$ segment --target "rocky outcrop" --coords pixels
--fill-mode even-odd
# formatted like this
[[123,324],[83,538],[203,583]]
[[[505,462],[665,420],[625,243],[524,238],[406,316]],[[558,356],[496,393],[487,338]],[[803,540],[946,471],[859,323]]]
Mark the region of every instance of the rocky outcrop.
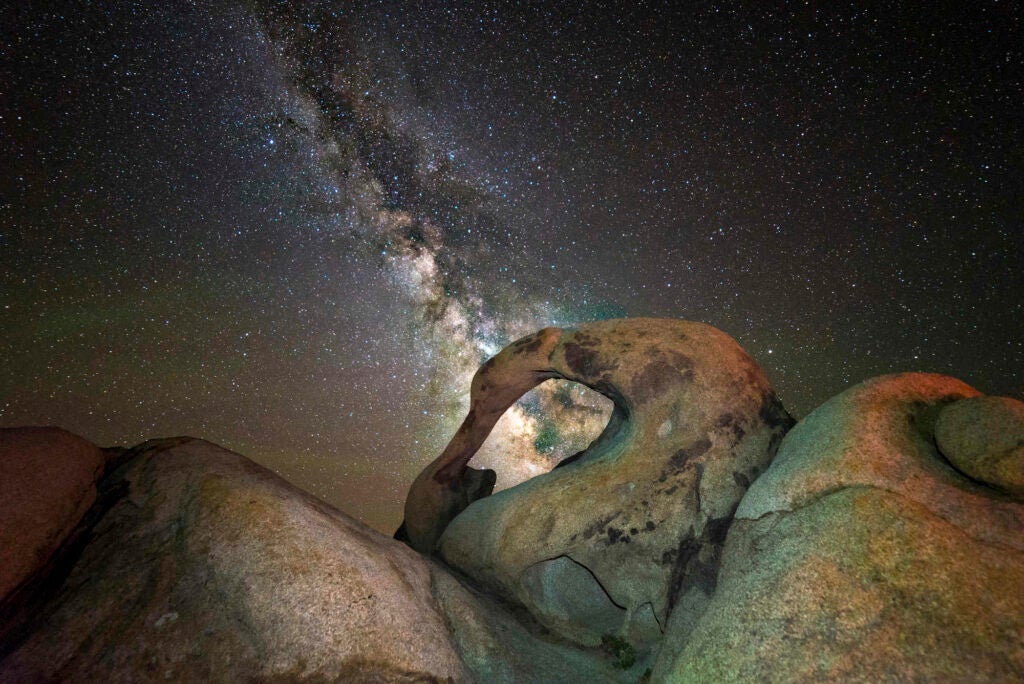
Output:
[[[96,504],[69,523],[82,539],[60,582],[34,598],[37,611],[15,639],[4,641],[0,659],[0,681],[343,681],[363,682],[566,681],[581,673],[594,682],[635,681],[637,674],[598,650],[586,651],[546,634],[540,626],[463,583],[439,564],[353,520],[241,456],[200,440],[184,438],[148,442],[122,455],[123,465],[101,481]],[[20,450],[23,457],[47,462],[67,456],[70,444],[90,453],[88,444],[67,433],[20,436],[38,448]],[[35,481],[33,488],[45,492],[45,483]],[[6,517],[0,531],[10,536]]]
[[[952,378],[923,373],[874,378],[838,395],[808,416],[787,435],[771,468],[754,483],[740,505],[724,551],[717,592],[702,616],[674,615],[654,674],[657,681],[1019,681],[1024,671],[1024,563],[1024,508],[1000,491],[969,478],[948,463],[935,444],[935,421],[947,410],[977,396],[976,390]],[[1000,434],[974,435],[975,441],[1000,443]]]
[[[572,330],[546,329],[515,342],[482,366],[473,381],[470,412],[445,452],[415,480],[406,502],[406,528],[413,546],[429,552],[437,547],[443,560],[524,607],[550,628],[583,644],[596,645],[608,634],[642,648],[658,642],[667,613],[677,605],[702,604],[714,590],[720,551],[735,509],[750,482],[768,465],[780,440],[792,423],[756,363],[726,334],[703,324],[675,320],[631,319],[592,323]],[[525,392],[550,377],[583,383],[614,401],[613,416],[606,430],[588,449],[546,474],[471,504],[465,495],[483,477],[466,465],[501,415]]]
[[447,618],[453,640],[474,680],[482,683],[503,682],[618,682],[634,684],[649,671],[649,661],[638,657],[633,650],[627,650],[626,657],[605,645],[598,648],[585,648],[569,643],[548,632],[529,617],[481,589],[458,579],[435,562],[432,566],[435,599]]
[[[597,323],[574,331],[545,330],[500,353],[474,380],[474,412],[418,489],[434,517],[406,520],[419,543],[440,528],[439,555],[420,554],[367,528],[239,455],[191,437],[152,441],[130,450],[104,450],[59,429],[0,430],[0,681],[354,681],[358,682],[1023,681],[1024,673],[1024,504],[1020,497],[1024,403],[985,396],[954,378],[920,373],[873,378],[817,408],[786,435],[773,462],[767,463],[788,421],[757,368],[729,338],[707,326],[663,321]],[[465,465],[501,407],[553,371],[583,381],[613,397],[616,412],[604,435],[570,463],[513,489],[466,504],[488,489],[488,475]]]
[[65,581],[18,648],[0,663],[0,681],[125,681],[139,678],[196,681],[307,678],[326,680],[386,681],[463,680],[468,676],[450,640],[445,621],[432,600],[430,569],[420,556],[349,519],[240,456],[199,440],[164,440],[140,446],[129,463],[113,476],[120,494],[89,531],[89,539]]
[[66,540],[79,521],[96,500],[96,484],[103,472],[106,458],[100,448],[84,439],[58,428],[0,428],[0,498],[4,503],[0,517],[0,596],[7,596],[38,570]]

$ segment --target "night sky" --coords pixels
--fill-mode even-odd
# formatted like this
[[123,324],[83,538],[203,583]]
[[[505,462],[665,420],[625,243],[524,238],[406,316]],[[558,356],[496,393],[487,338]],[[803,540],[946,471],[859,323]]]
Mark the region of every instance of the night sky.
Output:
[[[144,2],[4,3],[0,97],[0,425],[57,424],[105,446],[188,433],[237,450],[384,532],[395,529],[409,482],[443,448],[465,413],[470,377],[480,362],[517,337],[541,327],[626,315],[704,320],[734,336],[765,368],[789,411],[799,417],[852,384],[878,374],[915,370],[951,374],[990,394],[1024,397],[1024,8],[1016,2],[914,3],[631,3],[335,2]],[[476,462],[498,468],[503,486],[541,471],[594,438],[607,419],[607,402],[577,385],[544,385],[509,413]]]

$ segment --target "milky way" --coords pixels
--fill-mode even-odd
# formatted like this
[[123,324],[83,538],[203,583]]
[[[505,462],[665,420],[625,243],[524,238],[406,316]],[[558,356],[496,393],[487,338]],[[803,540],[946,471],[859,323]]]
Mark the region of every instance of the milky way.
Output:
[[[798,417],[859,379],[911,369],[949,373],[993,394],[1024,394],[1024,312],[1020,244],[1024,218],[1021,9],[1011,2],[938,9],[642,3],[190,3],[172,7],[112,1],[54,10],[41,2],[4,10],[2,134],[8,161],[0,172],[0,425],[56,423],[105,445],[187,433],[235,448],[384,531],[395,526],[410,479],[443,448],[465,413],[470,377],[481,362],[509,342],[542,326],[629,315],[705,320],[733,335],[765,367],[787,407]],[[502,487],[545,470],[598,434],[609,416],[607,401],[577,385],[547,383],[511,410],[474,462],[498,469]]]

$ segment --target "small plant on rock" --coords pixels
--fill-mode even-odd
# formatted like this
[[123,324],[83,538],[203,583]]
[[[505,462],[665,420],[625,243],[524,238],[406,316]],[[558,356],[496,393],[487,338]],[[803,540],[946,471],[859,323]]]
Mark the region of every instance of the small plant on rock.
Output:
[[616,668],[623,669],[627,669],[633,666],[636,661],[636,653],[634,647],[629,643],[621,638],[611,634],[606,634],[601,637],[601,649],[613,658],[613,663]]

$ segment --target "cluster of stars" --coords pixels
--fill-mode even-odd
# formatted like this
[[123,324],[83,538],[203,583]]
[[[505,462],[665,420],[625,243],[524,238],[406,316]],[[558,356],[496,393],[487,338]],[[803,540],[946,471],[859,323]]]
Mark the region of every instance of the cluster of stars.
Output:
[[[988,393],[1020,396],[1024,389],[1024,273],[1021,267],[1022,11],[1017,3],[875,8],[797,2],[780,10],[756,3],[280,2],[215,0],[165,4],[100,1],[59,10],[19,11],[0,39],[8,56],[0,128],[8,158],[0,178],[0,425],[56,423],[105,445],[187,433],[232,447],[386,532],[397,525],[407,484],[442,448],[465,414],[469,381],[480,362],[514,339],[544,326],[629,315],[688,318],[712,323],[732,335],[764,365],[788,409],[798,417],[856,381],[892,371],[921,370],[953,374]],[[608,418],[604,400],[578,386],[545,384],[505,416],[475,462],[498,470],[502,487],[540,472],[596,437]]]

